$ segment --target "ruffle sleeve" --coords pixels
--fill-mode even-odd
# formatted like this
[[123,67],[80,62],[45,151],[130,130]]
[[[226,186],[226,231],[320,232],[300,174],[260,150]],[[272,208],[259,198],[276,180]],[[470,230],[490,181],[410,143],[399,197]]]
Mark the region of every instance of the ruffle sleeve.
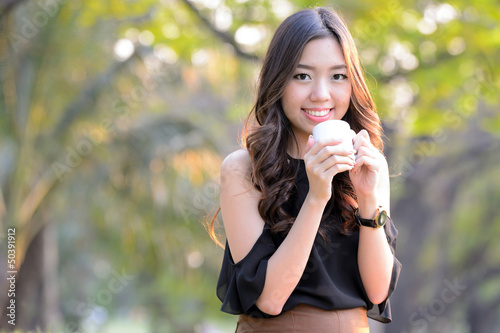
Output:
[[377,305],[372,305],[372,307],[368,310],[367,314],[369,318],[379,321],[383,323],[388,323],[392,321],[392,317],[390,303],[389,299],[391,295],[395,289],[399,278],[402,266],[398,260],[395,255],[396,249],[396,240],[398,232],[393,222],[389,217],[384,227],[389,245],[390,245],[391,251],[394,256],[393,270],[390,284],[389,289],[388,295],[385,301]]
[[262,292],[264,286],[267,268],[268,260],[277,249],[274,243],[269,229],[265,228],[262,233],[248,254],[241,260],[235,264],[232,258],[229,246],[227,240],[222,265],[217,286],[217,296],[222,302],[221,311],[232,314],[239,314],[243,313],[251,315],[255,317],[266,317],[270,316],[259,310],[255,303]]

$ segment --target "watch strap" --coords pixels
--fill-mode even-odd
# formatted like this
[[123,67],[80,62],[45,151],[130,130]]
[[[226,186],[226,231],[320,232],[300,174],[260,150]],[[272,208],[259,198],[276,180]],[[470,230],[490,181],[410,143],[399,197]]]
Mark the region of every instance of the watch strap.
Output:
[[384,226],[386,222],[387,218],[387,213],[386,211],[382,209],[382,206],[378,206],[373,218],[374,219],[365,219],[360,217],[359,214],[359,209],[356,209],[355,214],[356,221],[358,225],[358,226],[362,226],[374,228],[379,228]]

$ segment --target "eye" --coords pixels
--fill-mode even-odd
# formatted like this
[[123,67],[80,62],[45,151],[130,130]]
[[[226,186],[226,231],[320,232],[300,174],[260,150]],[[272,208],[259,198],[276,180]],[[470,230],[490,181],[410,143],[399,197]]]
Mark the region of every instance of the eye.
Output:
[[310,78],[309,74],[304,73],[301,73],[294,75],[293,78],[301,81],[309,80]]
[[332,78],[334,79],[332,80],[338,81],[347,79],[347,76],[343,74],[334,74]]

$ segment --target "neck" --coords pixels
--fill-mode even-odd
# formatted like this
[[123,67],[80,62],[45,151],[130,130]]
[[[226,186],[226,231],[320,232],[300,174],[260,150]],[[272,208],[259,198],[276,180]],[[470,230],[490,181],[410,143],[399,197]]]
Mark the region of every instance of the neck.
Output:
[[290,140],[291,142],[289,143],[287,151],[290,156],[296,159],[304,159],[304,156],[306,152],[307,141],[307,137],[305,141],[300,139],[301,138],[297,138],[298,147],[296,144],[294,140]]

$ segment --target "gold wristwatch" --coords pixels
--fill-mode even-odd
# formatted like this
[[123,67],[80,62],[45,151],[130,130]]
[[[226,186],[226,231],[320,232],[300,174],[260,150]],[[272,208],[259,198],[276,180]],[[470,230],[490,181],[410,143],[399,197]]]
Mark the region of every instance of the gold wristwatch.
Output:
[[359,209],[356,209],[355,213],[356,221],[359,227],[360,226],[371,227],[376,229],[384,226],[387,220],[388,216],[387,211],[383,210],[382,206],[378,206],[373,219],[364,219],[359,216]]

